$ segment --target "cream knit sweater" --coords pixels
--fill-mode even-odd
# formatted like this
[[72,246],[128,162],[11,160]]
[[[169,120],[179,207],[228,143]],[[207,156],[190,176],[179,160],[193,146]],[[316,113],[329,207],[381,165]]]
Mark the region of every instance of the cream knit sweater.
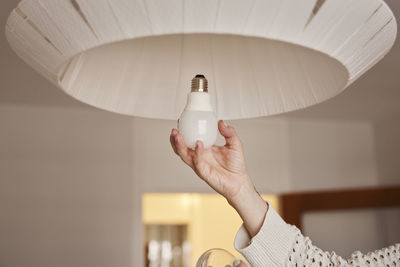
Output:
[[286,224],[283,220],[270,205],[264,223],[258,234],[251,239],[243,225],[239,230],[236,236],[234,246],[246,258],[253,267],[288,266],[304,267],[315,266],[383,266],[385,267],[400,266],[400,244],[399,244],[364,255],[359,252],[354,252],[347,261],[333,252],[325,252],[318,248],[312,245],[311,241],[308,237],[304,237],[296,227]]

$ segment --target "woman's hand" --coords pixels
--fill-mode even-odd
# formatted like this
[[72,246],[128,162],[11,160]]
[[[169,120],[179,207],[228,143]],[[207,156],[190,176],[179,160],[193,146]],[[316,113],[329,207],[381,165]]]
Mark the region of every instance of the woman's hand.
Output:
[[[242,261],[240,260],[238,260],[233,263],[233,267],[248,267],[248,265]],[[229,264],[228,266],[230,267]]]
[[215,145],[205,150],[202,141],[197,141],[195,150],[188,148],[185,143],[183,137],[178,130],[173,129],[170,138],[171,145],[175,153],[189,166],[195,171],[198,176],[208,184],[217,192],[225,197],[228,201],[237,211],[243,220],[245,226],[251,236],[254,236],[260,229],[268,208],[266,204],[258,194],[254,188],[253,184],[247,172],[242,143],[233,128],[225,125],[222,121],[219,121],[218,128],[221,134],[225,139],[227,143],[223,146],[217,146]]
[[183,161],[195,171],[197,175],[213,188],[217,192],[225,197],[229,202],[236,198],[241,190],[253,190],[253,185],[247,173],[246,165],[243,150],[242,144],[235,132],[234,128],[227,126],[220,120],[218,126],[221,135],[225,137],[226,141],[225,146],[217,146],[215,145],[208,149],[204,149],[204,145],[201,141],[197,141],[195,150],[188,148],[185,144],[183,136],[175,129],[172,130],[170,141],[175,153],[179,155]]

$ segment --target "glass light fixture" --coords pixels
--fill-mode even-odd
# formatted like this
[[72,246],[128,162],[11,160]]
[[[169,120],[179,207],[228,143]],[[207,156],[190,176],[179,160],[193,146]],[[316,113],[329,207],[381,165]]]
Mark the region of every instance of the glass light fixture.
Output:
[[191,91],[188,95],[186,106],[178,122],[178,128],[184,138],[186,145],[191,148],[195,148],[197,140],[203,141],[205,148],[208,148],[215,144],[217,138],[218,128],[218,122],[212,106],[210,96],[208,92],[208,82],[204,75],[198,74],[192,81]]
[[196,267],[211,267],[209,266],[216,267],[233,267],[236,260],[234,256],[229,252],[223,249],[217,248],[213,249],[211,249],[202,254],[198,261],[196,265]]

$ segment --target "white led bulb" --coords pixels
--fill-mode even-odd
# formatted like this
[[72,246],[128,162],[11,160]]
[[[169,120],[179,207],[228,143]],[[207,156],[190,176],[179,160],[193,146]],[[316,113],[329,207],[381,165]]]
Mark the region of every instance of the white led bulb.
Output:
[[195,148],[197,139],[203,142],[205,148],[208,148],[215,144],[217,138],[218,128],[218,122],[212,107],[210,96],[208,93],[208,83],[204,75],[197,75],[192,81],[192,89],[188,96],[187,104],[178,122],[178,128],[184,139],[187,146],[191,148]]

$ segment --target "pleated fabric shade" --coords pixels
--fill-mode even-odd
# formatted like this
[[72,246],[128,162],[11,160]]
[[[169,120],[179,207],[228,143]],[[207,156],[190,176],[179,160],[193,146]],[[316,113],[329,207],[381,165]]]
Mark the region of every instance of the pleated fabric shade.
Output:
[[29,65],[72,97],[99,108],[119,113],[143,117],[167,119],[177,119],[184,107],[191,80],[195,74],[202,73],[208,78],[210,94],[219,119],[239,119],[271,115],[308,107],[337,95],[386,55],[396,39],[397,25],[392,12],[382,0],[24,0],[12,12],[6,24],[6,36],[12,48]]

